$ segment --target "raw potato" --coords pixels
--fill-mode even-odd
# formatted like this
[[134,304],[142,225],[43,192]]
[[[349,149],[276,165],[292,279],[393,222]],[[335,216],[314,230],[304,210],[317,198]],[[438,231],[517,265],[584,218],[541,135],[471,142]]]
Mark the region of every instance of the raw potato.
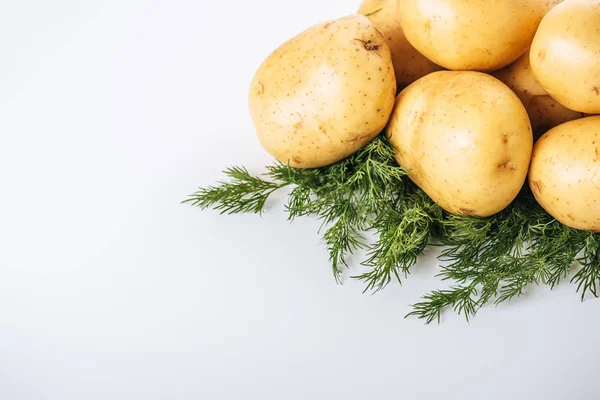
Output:
[[540,83],[549,94],[567,108],[589,114],[600,114],[600,0],[567,0],[554,8],[544,17],[533,42],[530,57],[533,72]]
[[465,214],[485,217],[495,214],[509,205],[520,191],[526,178],[532,149],[533,139],[527,112],[517,96],[504,84],[492,76],[478,72],[439,71],[431,74],[417,81],[400,93],[386,132],[397,152],[397,161],[401,166],[411,169],[409,177],[436,202],[447,211],[454,214]]
[[367,16],[384,35],[390,48],[398,87],[403,88],[420,78],[432,72],[442,69],[417,51],[408,41],[403,33],[399,18],[397,0],[364,0],[359,9],[358,12]]
[[550,11],[553,8],[557,5],[563,2],[565,0],[541,0],[543,1],[546,8],[546,12]]
[[550,214],[560,222],[572,228],[600,232],[600,116],[592,116],[563,124],[547,132],[536,144],[534,149],[529,177],[529,184],[539,204]]
[[550,129],[565,122],[583,117],[583,114],[569,109],[563,106],[551,97],[541,86],[537,81],[530,68],[529,51],[528,51],[512,64],[492,74],[511,88],[517,95],[525,106],[529,115],[533,131],[536,138]]
[[297,168],[315,168],[331,164],[347,157],[358,150],[380,133],[386,125],[393,107],[396,90],[396,83],[389,49],[383,37],[366,16],[356,14],[338,20],[326,22],[313,27],[285,43],[271,54],[260,67],[252,82],[249,97],[250,112],[259,138],[263,147],[279,161]]
[[399,0],[399,12],[404,33],[411,44],[422,54],[440,66],[453,70],[466,70],[491,71],[499,69],[511,63],[524,53],[530,45],[538,26],[548,7],[547,1],[531,0]]

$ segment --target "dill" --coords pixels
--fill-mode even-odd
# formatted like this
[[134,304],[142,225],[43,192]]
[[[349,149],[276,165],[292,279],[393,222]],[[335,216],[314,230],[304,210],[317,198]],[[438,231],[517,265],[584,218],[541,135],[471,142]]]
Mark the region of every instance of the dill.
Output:
[[600,279],[600,236],[594,233],[575,230],[562,225],[548,214],[537,204],[529,191],[524,190],[508,209],[490,218],[463,217],[446,215],[440,222],[442,234],[438,237],[445,247],[440,257],[442,265],[439,277],[443,280],[453,282],[450,289],[433,291],[423,297],[422,301],[413,306],[413,311],[407,315],[425,319],[427,323],[440,320],[443,310],[450,308],[469,319],[473,317],[481,307],[491,302],[497,305],[523,295],[531,284],[546,285],[553,288],[569,276],[573,268],[580,269],[570,280],[576,284],[582,300],[589,294],[597,297],[596,289]]
[[[393,281],[402,282],[428,245],[442,245],[439,279],[450,283],[449,289],[432,291],[424,296],[407,316],[420,318],[427,322],[440,321],[444,311],[450,309],[470,320],[484,306],[490,304],[498,305],[524,295],[530,285],[546,285],[553,288],[565,279],[570,279],[583,300],[588,294],[597,297],[600,283],[600,234],[570,229],[555,220],[538,205],[530,191],[525,188],[508,208],[491,217],[454,216],[445,212],[407,178],[407,171],[396,164],[392,146],[385,137],[379,136],[352,156],[330,166],[316,169],[295,169],[280,163],[270,166],[262,177],[252,176],[245,168],[231,167],[224,172],[227,178],[216,185],[198,189],[183,202],[203,209],[212,208],[223,213],[263,213],[270,195],[285,187],[291,187],[285,206],[289,219],[311,216],[321,220],[321,229],[335,279],[339,282],[349,256],[359,249],[364,251],[367,257],[362,263],[368,270],[355,278],[365,283],[365,291],[377,292]],[[375,233],[376,240],[371,244],[365,239],[367,233]]]

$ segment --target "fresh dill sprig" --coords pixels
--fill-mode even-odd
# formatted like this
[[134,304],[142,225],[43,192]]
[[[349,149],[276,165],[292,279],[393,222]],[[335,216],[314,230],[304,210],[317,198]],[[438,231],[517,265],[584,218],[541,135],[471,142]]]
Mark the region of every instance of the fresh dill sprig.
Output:
[[370,271],[356,277],[366,283],[365,291],[378,291],[383,289],[392,281],[393,276],[400,284],[403,276],[407,276],[411,267],[415,264],[429,242],[436,214],[441,213],[441,209],[422,192],[411,185],[412,190],[408,190],[404,198],[398,199],[387,208],[374,221],[372,228],[376,231],[378,238],[377,242],[371,246],[363,265],[370,268]]
[[588,293],[598,298],[598,286],[600,283],[600,237],[596,234],[589,234],[585,239],[585,244],[582,257],[578,259],[580,269],[570,281],[577,284],[577,291],[581,293],[581,298],[583,301]]
[[[443,249],[440,258],[441,269],[438,276],[449,284],[449,289],[432,291],[416,304],[408,315],[423,319],[428,323],[440,320],[445,309],[451,309],[470,320],[486,304],[497,305],[525,295],[530,285],[548,285],[551,289],[569,277],[583,300],[587,295],[598,296],[600,283],[600,234],[568,228],[554,219],[537,203],[529,190],[524,189],[508,208],[491,217],[454,216],[445,212],[407,178],[407,171],[395,164],[393,147],[385,137],[379,136],[355,154],[330,166],[314,169],[295,169],[279,162],[269,168],[262,178],[253,176],[244,168],[234,167],[225,170],[228,180],[200,189],[183,202],[202,208],[212,208],[223,213],[263,213],[270,195],[287,186],[291,188],[285,207],[290,220],[300,217],[313,216],[321,220],[323,235],[335,279],[340,282],[349,255],[360,249],[366,251],[366,258],[362,263],[368,270],[355,278],[365,282],[365,291],[380,291],[393,280],[402,281],[428,245],[442,245]],[[369,232],[375,234],[375,243],[367,243],[366,237]]]
[[[394,150],[386,138],[380,135],[355,154],[333,165],[316,169],[295,169],[281,163],[269,167],[264,179],[251,176],[245,168],[233,167],[224,172],[231,180],[206,188],[201,188],[186,201],[202,208],[210,207],[227,213],[262,212],[270,195],[282,187],[293,186],[285,207],[291,220],[304,216],[315,216],[322,221],[323,239],[328,249],[335,278],[340,281],[343,268],[347,266],[347,257],[356,250],[369,247],[364,238],[364,233],[370,230],[382,231],[383,227],[393,225],[399,214],[393,207],[406,203],[415,209],[419,207],[415,201],[404,197],[406,169],[398,167],[394,159]],[[370,282],[386,281],[384,276],[396,268],[404,270],[416,262],[416,255],[424,248],[428,237],[426,229],[418,225],[426,237],[414,244],[405,245],[408,259],[404,261],[399,254],[395,262],[389,257],[384,270],[372,263],[373,271],[370,278],[362,278]],[[374,254],[385,244],[381,242],[372,250]],[[394,237],[390,236],[387,240],[390,247]]]
[[369,13],[365,14],[366,17],[370,17],[382,11],[383,9],[384,8],[380,8],[376,10]]
[[571,229],[561,224],[544,211],[535,201],[530,192],[524,190],[511,206],[495,216],[485,219],[470,217],[446,216],[441,222],[443,234],[440,239],[446,247],[440,258],[443,264],[440,274],[441,279],[454,282],[450,289],[432,292],[424,296],[422,301],[413,306],[413,311],[407,315],[425,319],[428,323],[439,319],[444,309],[451,308],[468,319],[473,317],[481,307],[491,302],[497,305],[525,294],[528,287],[533,284],[554,287],[570,274],[573,267],[579,265],[580,270],[571,280],[578,284],[577,291],[581,293],[582,301],[588,293],[597,297],[596,287],[600,282],[600,238],[598,234]]
[[183,203],[189,203],[193,206],[199,207],[202,209],[213,208],[227,214],[244,213],[261,213],[265,206],[266,201],[273,192],[287,185],[283,183],[276,183],[267,181],[254,177],[244,167],[231,167],[224,171],[225,175],[231,179],[228,182],[220,181],[217,186],[210,186],[206,188],[201,188],[186,199]]

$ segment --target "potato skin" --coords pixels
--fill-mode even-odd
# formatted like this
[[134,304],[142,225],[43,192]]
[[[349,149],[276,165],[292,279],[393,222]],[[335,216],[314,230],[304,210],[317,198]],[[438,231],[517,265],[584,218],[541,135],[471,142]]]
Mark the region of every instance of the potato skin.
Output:
[[600,116],[592,116],[565,123],[554,128],[541,137],[535,145],[528,179],[530,187],[537,201],[546,211],[563,224],[576,229],[600,232]]
[[546,8],[546,12],[550,11],[553,8],[557,5],[563,2],[565,0],[542,0]]
[[532,43],[530,59],[533,72],[540,84],[550,95],[567,108],[588,114],[600,114],[600,0],[566,0],[552,9],[543,19]]
[[584,117],[582,113],[571,110],[565,107],[552,98],[542,87],[537,81],[531,69],[529,55],[529,50],[512,64],[491,74],[504,83],[515,92],[526,108],[530,118],[535,139],[539,138],[542,134],[552,128],[565,122]]
[[485,217],[495,214],[509,205],[517,195],[525,182],[532,149],[533,139],[527,112],[517,96],[504,84],[492,76],[478,72],[439,71],[431,74],[415,82],[399,94],[386,133],[396,150],[396,157],[399,165],[410,169],[409,178],[444,209],[453,214],[465,214]]
[[400,22],[397,0],[363,0],[363,1],[357,13],[367,15],[377,28],[382,32],[386,39],[391,52],[398,87],[402,89],[418,79],[428,74],[442,69],[441,67],[433,63],[420,53],[409,43],[404,34]]
[[545,1],[531,0],[399,0],[400,20],[406,36],[410,43],[421,53],[436,64],[451,70],[462,70],[491,71],[499,69],[515,61],[530,45],[538,26],[548,7]]
[[384,129],[393,107],[396,90],[396,83],[389,49],[383,37],[366,16],[356,14],[341,19],[316,25],[285,43],[271,54],[259,68],[252,82],[249,97],[250,112],[260,141],[264,148],[279,161],[297,168],[314,168],[328,165],[347,157],[361,148]]

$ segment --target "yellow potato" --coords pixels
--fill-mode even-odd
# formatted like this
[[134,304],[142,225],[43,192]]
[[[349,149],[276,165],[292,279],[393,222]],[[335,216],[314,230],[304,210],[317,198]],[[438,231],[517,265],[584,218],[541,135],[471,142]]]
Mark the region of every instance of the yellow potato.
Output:
[[296,168],[315,168],[331,164],[351,155],[375,137],[386,125],[393,107],[396,90],[396,84],[390,52],[384,38],[366,16],[356,14],[338,20],[322,23],[311,28],[285,43],[271,54],[259,68],[252,82],[249,97],[250,112],[260,141],[264,148],[278,160]]
[[539,139],[534,148],[529,176],[529,184],[538,202],[546,211],[563,224],[576,229],[595,231],[600,231],[600,116],[592,116],[565,123],[549,131]]
[[384,35],[390,48],[396,76],[397,85],[401,88],[405,87],[416,80],[430,73],[442,69],[440,67],[429,60],[418,52],[408,41],[403,33],[399,18],[397,0],[364,0],[359,9],[358,12],[367,16]]
[[399,165],[410,169],[409,178],[443,208],[450,213],[474,215],[485,217],[495,214],[509,205],[520,191],[526,178],[532,149],[533,138],[527,112],[517,96],[504,84],[492,76],[478,72],[439,71],[431,74],[415,82],[399,94],[386,133],[396,150],[396,157]]
[[563,2],[565,0],[541,0],[544,4],[547,12],[549,11],[557,5]]
[[492,75],[499,79],[513,90],[523,103],[528,112],[534,133],[536,138],[550,129],[565,122],[583,117],[583,114],[569,109],[563,106],[551,97],[541,86],[537,81],[530,68],[529,51],[528,51],[511,65],[493,73]]
[[549,94],[567,108],[589,114],[600,114],[600,0],[566,0],[551,10],[543,19],[536,34],[532,45],[530,57],[532,70],[539,82]]
[[515,61],[530,45],[538,26],[548,7],[545,1],[533,0],[399,0],[399,13],[404,33],[411,44],[426,57],[442,67],[453,70],[466,70],[491,71],[499,69]]

